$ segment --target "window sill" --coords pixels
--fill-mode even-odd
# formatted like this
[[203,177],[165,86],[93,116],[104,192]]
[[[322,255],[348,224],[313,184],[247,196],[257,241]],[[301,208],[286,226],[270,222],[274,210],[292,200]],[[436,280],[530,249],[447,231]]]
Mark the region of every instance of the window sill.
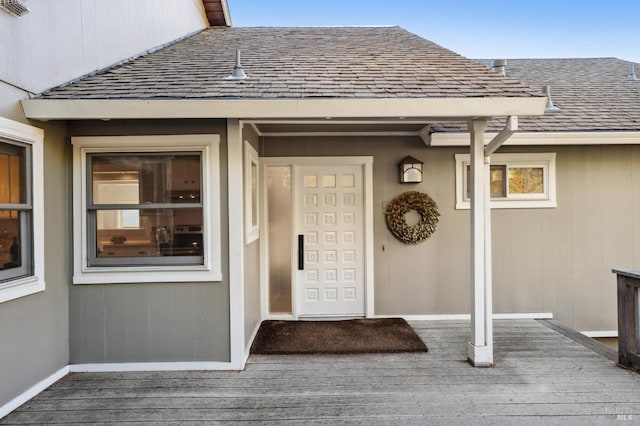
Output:
[[1,285],[0,286],[0,303],[9,301],[44,291],[46,286],[44,281],[34,276],[32,276],[10,281]]
[[80,273],[76,273],[73,277],[73,284],[101,284],[134,283],[197,282],[218,282],[222,280],[222,274],[205,268],[189,267],[173,267],[169,268],[147,267],[120,267],[115,270],[112,268],[94,268],[88,269]]

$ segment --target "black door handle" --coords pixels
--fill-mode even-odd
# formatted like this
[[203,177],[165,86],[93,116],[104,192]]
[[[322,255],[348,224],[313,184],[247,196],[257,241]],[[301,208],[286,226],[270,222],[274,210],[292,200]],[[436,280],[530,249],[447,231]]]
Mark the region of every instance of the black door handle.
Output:
[[300,234],[298,236],[298,270],[304,270],[304,235]]

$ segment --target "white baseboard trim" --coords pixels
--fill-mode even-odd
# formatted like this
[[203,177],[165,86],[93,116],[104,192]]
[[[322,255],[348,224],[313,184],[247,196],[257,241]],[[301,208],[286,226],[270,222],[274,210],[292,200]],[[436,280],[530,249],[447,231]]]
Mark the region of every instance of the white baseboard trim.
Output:
[[[453,320],[470,320],[471,318],[470,314],[434,314],[430,315],[379,315],[374,318],[379,318],[400,317],[408,321],[430,321]],[[505,320],[514,319],[553,319],[553,313],[505,313],[497,314],[493,313],[493,319]]]
[[238,368],[230,362],[137,362],[133,363],[99,363],[73,364],[69,365],[69,372],[100,372],[155,371],[178,371],[201,370],[237,370]]
[[69,366],[65,366],[51,375],[37,383],[4,405],[0,407],[0,419],[4,417],[31,399],[62,378],[70,372]]
[[616,330],[612,330],[608,331],[582,331],[581,333],[588,337],[595,338],[606,337],[617,338],[618,336],[618,331]]
[[499,314],[493,313],[493,319],[553,319],[553,313],[509,313]]
[[376,316],[376,318],[398,317],[398,316],[408,321],[428,321],[461,320],[470,320],[470,314],[429,314],[427,315],[401,315],[393,316],[395,315],[383,316]]

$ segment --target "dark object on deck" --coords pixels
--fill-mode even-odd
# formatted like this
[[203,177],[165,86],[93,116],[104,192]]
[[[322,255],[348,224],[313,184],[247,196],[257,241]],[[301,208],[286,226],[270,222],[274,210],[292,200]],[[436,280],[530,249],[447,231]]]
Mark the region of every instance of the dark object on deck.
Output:
[[400,318],[387,318],[383,319],[361,319],[337,321],[264,321],[261,325],[251,348],[251,353],[264,355],[271,354],[350,354],[373,353],[416,352],[428,352],[427,347],[405,320]]
[[619,364],[625,367],[640,371],[640,358],[638,342],[638,323],[639,319],[638,312],[638,292],[640,288],[640,271],[627,270],[623,269],[615,269],[611,272],[617,273],[617,292],[618,320]]

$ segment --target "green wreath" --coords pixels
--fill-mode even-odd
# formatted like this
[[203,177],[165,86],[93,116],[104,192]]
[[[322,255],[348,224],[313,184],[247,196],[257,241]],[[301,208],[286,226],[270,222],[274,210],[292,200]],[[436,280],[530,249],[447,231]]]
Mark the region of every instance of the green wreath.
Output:
[[[440,215],[435,201],[427,194],[414,191],[409,191],[402,194],[389,203],[385,213],[387,226],[394,236],[404,243],[411,244],[416,244],[428,238],[431,234],[435,232]],[[420,220],[416,225],[410,226],[406,223],[405,214],[411,210],[416,210],[420,215]]]

